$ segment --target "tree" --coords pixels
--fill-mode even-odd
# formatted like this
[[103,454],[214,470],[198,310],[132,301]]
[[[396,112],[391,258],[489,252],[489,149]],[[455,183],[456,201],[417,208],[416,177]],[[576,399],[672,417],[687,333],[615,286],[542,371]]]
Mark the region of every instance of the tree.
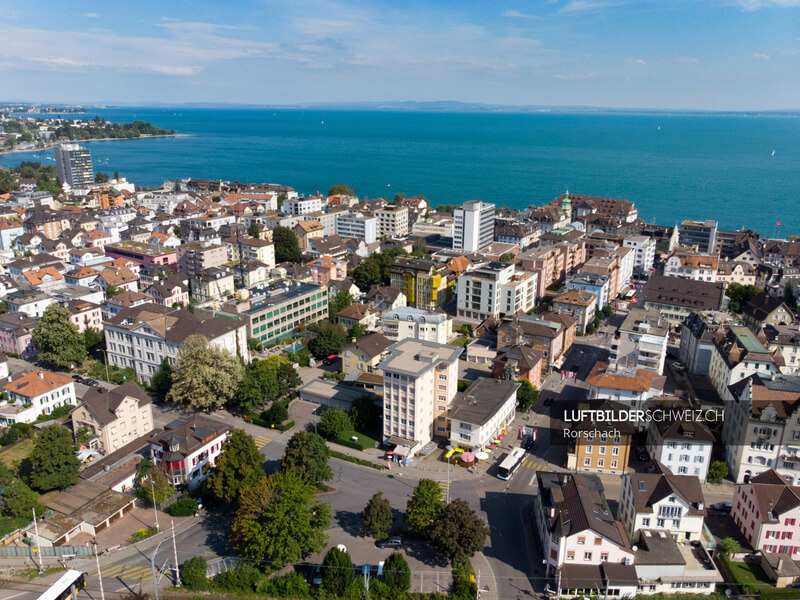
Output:
[[377,405],[372,397],[368,396],[362,396],[352,401],[350,412],[350,416],[355,429],[360,430],[367,429],[373,425],[381,414],[381,407]]
[[419,238],[414,241],[412,248],[412,255],[416,257],[421,257],[426,255],[428,251],[427,247],[427,243],[425,238]]
[[348,337],[351,339],[357,339],[362,337],[368,333],[364,326],[357,322],[348,329]]
[[190,335],[184,342],[179,351],[177,359],[172,369],[172,385],[168,394],[168,400],[198,408],[215,408],[223,406],[232,399],[242,381],[243,369],[241,362],[228,351],[209,344],[208,340],[203,335]]
[[345,290],[341,290],[332,295],[329,294],[328,302],[329,304],[329,317],[332,321],[336,316],[338,312],[351,305],[352,301],[352,297],[349,291]]
[[172,367],[169,361],[169,358],[165,356],[160,365],[158,370],[154,374],[151,379],[149,388],[151,392],[161,398],[166,398],[170,390],[172,383]]
[[536,387],[532,385],[530,381],[526,379],[519,379],[518,382],[522,385],[517,391],[517,408],[519,412],[527,412],[538,401],[539,395],[539,391]]
[[94,436],[89,428],[85,426],[80,426],[75,433],[75,442],[78,447],[87,446]]
[[322,562],[321,571],[322,587],[335,597],[342,597],[354,578],[354,573],[353,564],[349,554],[345,551],[342,551],[336,547],[332,547],[326,554]]
[[332,440],[344,439],[349,433],[353,431],[353,424],[348,414],[340,408],[328,408],[320,418],[319,427],[320,434],[327,439]]
[[386,560],[384,564],[383,579],[389,586],[398,592],[402,593],[407,592],[410,586],[411,576],[411,572],[405,557],[399,552],[393,552]]
[[110,180],[109,175],[103,172],[98,172],[95,176],[94,180],[96,184],[97,183],[106,183]]
[[247,367],[235,400],[241,409],[247,412],[253,412],[259,410],[269,402],[278,400],[297,388],[302,382],[294,367],[286,357],[275,355],[263,360],[253,361]]
[[732,312],[737,313],[741,312],[745,304],[759,293],[759,289],[752,285],[744,285],[734,282],[728,284],[725,293],[730,299],[729,308]]
[[70,431],[60,424],[53,424],[42,429],[36,436],[34,440],[34,446],[29,458],[32,466],[30,481],[32,486],[39,491],[45,492],[56,489],[62,489],[75,483],[80,466]]
[[175,489],[170,484],[163,463],[156,465],[150,464],[148,468],[143,467],[136,495],[139,498],[154,504],[161,504],[175,493]]
[[727,465],[724,461],[714,460],[709,466],[707,477],[708,480],[713,483],[721,483],[724,478],[728,475],[729,471]]
[[237,500],[242,490],[252,487],[265,475],[261,465],[263,458],[255,444],[253,438],[242,429],[232,429],[223,444],[215,467],[211,471],[207,481],[207,487],[216,498],[229,502]]
[[30,520],[32,516],[32,509],[36,510],[37,517],[43,515],[46,509],[39,501],[39,494],[32,490],[4,464],[0,463],[0,513],[4,516]]
[[500,262],[506,262],[510,261],[514,258],[515,254],[512,252],[508,252],[503,254],[499,257]]
[[607,318],[613,315],[614,311],[611,305],[605,305],[602,309],[603,316]]
[[284,455],[281,460],[281,470],[286,473],[293,473],[314,486],[317,486],[333,477],[333,473],[328,463],[330,456],[330,451],[323,438],[314,432],[298,431],[289,440]]
[[207,570],[207,562],[204,556],[195,556],[183,563],[181,571],[181,578],[184,584],[190,589],[196,591],[202,591],[207,589],[207,580],[206,576]]
[[327,505],[313,500],[317,489],[294,472],[279,472],[261,480],[254,486],[242,492],[232,528],[233,543],[237,552],[248,559],[268,561],[272,568],[277,569],[294,562],[311,553],[322,551],[327,537],[325,532],[330,522],[330,510]]
[[83,331],[83,343],[87,353],[93,348],[104,341],[104,331],[88,327]]
[[106,298],[109,299],[114,297],[122,293],[121,289],[114,285],[108,285],[105,291]]
[[284,404],[276,401],[262,414],[262,418],[270,425],[280,425],[289,418],[288,410]]
[[787,281],[784,290],[784,294],[783,299],[786,304],[794,311],[797,307],[797,296],[793,285],[791,281]]
[[8,306],[6,302],[4,301],[0,301],[0,314],[3,314],[8,312]]
[[390,531],[393,521],[392,509],[389,501],[383,497],[381,491],[372,496],[367,505],[361,512],[361,517],[365,531],[371,536],[375,538],[383,537]]
[[457,498],[449,504],[445,505],[432,527],[430,533],[432,543],[444,556],[453,561],[469,558],[482,549],[489,531],[487,526],[463,499]]
[[13,176],[10,171],[0,168],[0,194],[5,194],[18,189],[18,184],[16,180]]
[[278,226],[273,229],[273,240],[276,262],[300,262],[302,259],[302,254],[297,236],[290,228]]
[[341,184],[330,185],[328,192],[328,196],[342,195],[346,196],[350,196],[354,197],[355,195],[354,191],[350,187],[349,185],[341,183]]
[[411,529],[419,533],[427,533],[429,529],[439,514],[442,510],[444,505],[441,498],[441,491],[437,482],[429,479],[421,479],[415,488],[411,498],[407,504],[407,517],[408,523]]
[[47,307],[38,323],[32,332],[32,338],[39,351],[39,360],[55,368],[66,369],[83,362],[87,355],[83,337],[78,332],[77,326],[70,321],[70,312],[55,302]]
[[259,238],[260,233],[259,230],[258,224],[254,221],[248,226],[247,233],[248,235],[253,238]]
[[341,326],[330,324],[322,326],[317,333],[317,335],[309,341],[308,348],[312,355],[319,359],[323,358],[332,354],[338,354],[347,341],[346,334]]
[[724,537],[720,542],[719,546],[720,552],[728,556],[739,553],[741,548],[739,542],[735,539],[731,537]]
[[373,286],[382,284],[382,280],[380,264],[367,258],[351,271],[348,273],[358,287],[363,290],[367,290]]

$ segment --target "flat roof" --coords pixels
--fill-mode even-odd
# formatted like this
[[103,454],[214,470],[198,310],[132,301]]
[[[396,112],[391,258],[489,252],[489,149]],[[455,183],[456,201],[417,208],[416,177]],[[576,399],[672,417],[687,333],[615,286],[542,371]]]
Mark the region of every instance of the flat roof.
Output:
[[117,249],[149,256],[161,256],[176,253],[176,250],[162,247],[162,246],[140,242],[128,241],[123,241],[115,243],[106,244],[104,249]]
[[279,287],[269,290],[264,289],[261,291],[258,289],[252,291],[251,301],[251,308],[245,314],[249,315],[261,312],[272,307],[279,306],[297,298],[316,292],[322,291],[325,288],[314,284],[294,282],[288,282],[290,287]]
[[297,390],[300,394],[305,393],[311,394],[329,399],[351,402],[371,393],[363,388],[358,388],[328,380],[316,379],[301,387]]
[[413,339],[406,339],[392,345],[389,349],[390,355],[378,366],[385,371],[390,371],[418,377],[442,362],[452,363],[456,361],[464,349],[460,347],[432,342]]
[[516,398],[516,393],[521,384],[514,381],[486,378],[479,378],[464,391],[457,393],[452,402],[448,417],[450,419],[477,425],[483,425],[491,420],[494,415],[499,411],[512,395]]

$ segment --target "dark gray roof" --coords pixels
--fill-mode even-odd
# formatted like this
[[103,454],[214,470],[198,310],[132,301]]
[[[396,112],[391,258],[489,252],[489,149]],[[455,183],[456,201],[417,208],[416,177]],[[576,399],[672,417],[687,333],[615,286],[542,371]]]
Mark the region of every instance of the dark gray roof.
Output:
[[[230,425],[199,415],[195,415],[189,418],[176,420],[165,426],[165,430],[151,435],[147,440],[152,444],[164,448],[164,460],[176,460],[186,457],[215,437],[219,437],[231,429]],[[172,445],[178,445],[178,450],[169,450]]]
[[679,306],[696,310],[716,310],[720,308],[724,298],[725,284],[721,282],[705,282],[658,275],[654,275],[648,280],[645,302],[652,303]]
[[87,410],[104,426],[118,419],[115,412],[126,397],[132,397],[139,400],[139,406],[143,406],[153,401],[134,381],[129,381],[124,384],[110,390],[101,386],[90,387],[84,395],[82,399]]
[[511,394],[515,395],[521,384],[514,381],[485,378],[479,378],[463,392],[458,392],[452,402],[448,416],[449,420],[456,420],[478,425],[482,425],[488,422],[506,402]]

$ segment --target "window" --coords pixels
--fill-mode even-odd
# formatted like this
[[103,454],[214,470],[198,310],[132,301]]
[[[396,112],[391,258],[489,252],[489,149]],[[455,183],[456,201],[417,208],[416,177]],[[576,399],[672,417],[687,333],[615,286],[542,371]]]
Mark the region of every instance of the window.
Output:
[[593,450],[593,446],[591,445],[587,445],[585,448],[585,453],[587,454],[591,454]]
[[620,451],[619,447],[613,447],[612,450],[612,456],[619,456],[620,452]]
[[642,519],[642,526],[645,527],[649,527],[650,525],[650,518],[648,517],[646,517]]
[[599,449],[599,454],[601,455],[605,455],[606,453],[606,447],[604,446],[600,446]]
[[598,468],[603,468],[604,466],[604,459],[600,458],[602,459],[598,459],[597,464]]
[[584,560],[587,561],[591,561],[592,557],[592,552],[585,552],[584,555]]
[[570,550],[570,551],[567,552],[567,560],[574,560],[575,558],[575,551]]
[[578,537],[577,542],[578,545],[584,545],[585,543],[585,537],[581,536],[582,537]]
[[607,562],[609,554],[606,552],[601,553],[600,561],[602,562]]
[[585,457],[584,460],[584,466],[591,466],[591,458],[587,457]]
[[616,460],[612,460],[611,463],[611,468],[614,469],[618,468],[618,461]]
[[595,537],[594,541],[594,545],[601,545],[602,543],[602,538],[598,537]]

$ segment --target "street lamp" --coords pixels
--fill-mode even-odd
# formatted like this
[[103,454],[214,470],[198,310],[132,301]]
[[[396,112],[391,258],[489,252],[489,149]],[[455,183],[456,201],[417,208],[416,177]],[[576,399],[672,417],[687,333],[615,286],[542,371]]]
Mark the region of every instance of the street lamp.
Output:
[[154,483],[152,474],[150,475],[151,487],[152,495],[154,508],[155,522],[157,532],[160,532],[160,529],[158,519],[157,511],[155,494],[154,489]]
[[109,370],[108,365],[108,358],[107,351],[106,349],[98,348],[98,350],[104,353],[105,362],[106,378],[107,382],[111,383],[110,382]]
[[160,542],[155,548],[151,556],[151,564],[153,581],[154,589],[154,594],[155,600],[159,600],[158,591],[158,581],[156,569],[155,564],[155,557],[161,545],[166,539]]
[[[447,479],[446,500],[446,504],[450,504],[450,457],[447,457]],[[453,449],[453,446],[448,444],[446,448],[448,451]]]

